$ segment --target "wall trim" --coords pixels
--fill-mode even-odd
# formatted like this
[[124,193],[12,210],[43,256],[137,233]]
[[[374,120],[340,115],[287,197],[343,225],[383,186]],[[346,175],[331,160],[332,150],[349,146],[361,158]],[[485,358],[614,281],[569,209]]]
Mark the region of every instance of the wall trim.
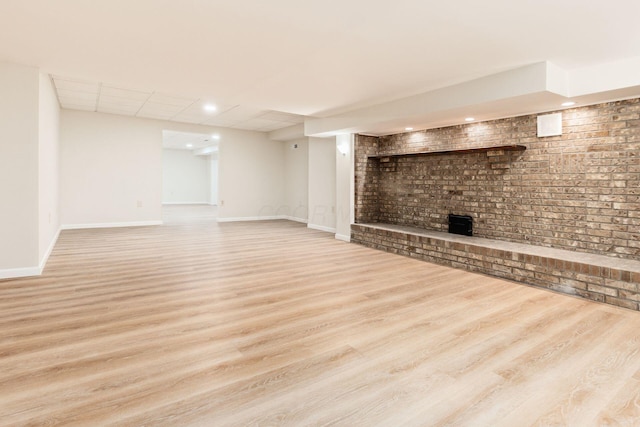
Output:
[[40,262],[39,268],[40,270],[40,275],[44,269],[53,250],[56,244],[59,237],[61,231],[61,227],[59,227],[44,255]]
[[332,233],[334,233],[335,235],[336,230],[337,229],[329,227],[313,224],[308,224],[307,227],[311,229]]
[[161,221],[135,221],[133,222],[125,222],[103,223],[74,224],[65,224],[61,226],[61,230],[85,229],[104,228],[132,227],[161,225],[164,223]]
[[17,278],[38,276],[42,275],[42,274],[50,256],[56,244],[60,234],[62,227],[58,228],[58,229],[44,255],[40,262],[39,266],[31,267],[20,268],[10,269],[0,269],[0,279],[8,279]]
[[235,217],[221,218],[217,218],[217,222],[238,222],[253,221],[276,220],[286,220],[303,223],[307,223],[307,218],[301,218],[284,215],[276,215],[274,216],[266,216],[244,217]]
[[301,218],[290,216],[283,216],[283,219],[302,223],[306,224],[308,223],[308,219],[306,218]]
[[37,266],[35,267],[30,267],[0,270],[0,279],[8,279],[25,277],[38,276],[42,275],[42,268]]
[[280,215],[278,216],[266,216],[244,217],[235,217],[217,218],[217,222],[235,222],[254,221],[277,220],[286,219],[284,216]]
[[350,235],[344,235],[336,233],[335,235],[335,239],[342,241],[349,242],[351,241],[351,239]]
[[207,201],[195,201],[191,202],[162,202],[162,205],[211,205],[211,203]]

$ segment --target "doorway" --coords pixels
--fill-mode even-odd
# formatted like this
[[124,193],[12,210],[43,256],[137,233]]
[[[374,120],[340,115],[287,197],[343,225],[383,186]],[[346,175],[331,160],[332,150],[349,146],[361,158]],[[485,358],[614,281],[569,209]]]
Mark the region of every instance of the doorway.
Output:
[[162,188],[162,205],[199,205],[203,204],[217,206],[218,202],[218,157],[219,139],[216,135],[163,130]]

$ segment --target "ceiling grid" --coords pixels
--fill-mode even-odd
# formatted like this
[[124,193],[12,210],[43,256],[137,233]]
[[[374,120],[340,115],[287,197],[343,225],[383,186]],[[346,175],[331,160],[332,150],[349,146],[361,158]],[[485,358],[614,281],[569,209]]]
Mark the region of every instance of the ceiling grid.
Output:
[[88,111],[188,123],[266,132],[298,124],[304,122],[304,116],[270,110],[264,110],[237,105],[217,105],[215,111],[208,112],[205,108],[207,104],[203,99],[168,95],[157,92],[123,88],[115,85],[83,81],[54,75],[52,78],[61,107],[66,109]]

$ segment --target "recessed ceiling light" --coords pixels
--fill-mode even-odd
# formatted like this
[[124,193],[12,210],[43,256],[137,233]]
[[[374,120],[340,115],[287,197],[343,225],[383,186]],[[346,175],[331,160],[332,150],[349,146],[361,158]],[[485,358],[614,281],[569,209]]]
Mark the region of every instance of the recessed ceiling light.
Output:
[[406,127],[405,130],[408,131],[412,131],[413,129],[413,127]]
[[564,107],[568,107],[572,106],[576,104],[574,101],[566,101],[568,102],[563,102],[561,105]]
[[217,107],[215,105],[211,104],[205,104],[203,108],[204,108],[205,111],[210,112],[216,111]]
[[475,120],[476,119],[472,117],[468,117],[464,119],[466,120],[464,121],[471,122]]
[[220,138],[221,137],[217,134],[213,134],[212,137],[214,139],[219,140]]
[[186,148],[192,148],[193,146],[193,144],[189,144],[191,143],[187,144],[186,143]]

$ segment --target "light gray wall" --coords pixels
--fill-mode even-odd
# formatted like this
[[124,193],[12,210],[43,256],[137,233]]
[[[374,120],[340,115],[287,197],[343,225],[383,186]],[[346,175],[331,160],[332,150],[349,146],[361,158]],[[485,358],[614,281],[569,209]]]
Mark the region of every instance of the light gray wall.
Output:
[[161,127],[154,121],[99,113],[63,110],[61,116],[60,184],[61,206],[61,219],[63,226],[97,225],[161,221],[162,139]]
[[210,176],[211,162],[209,156],[196,156],[190,150],[170,149],[164,149],[162,159],[162,202],[166,204],[198,204],[209,203],[211,195],[211,180]]

